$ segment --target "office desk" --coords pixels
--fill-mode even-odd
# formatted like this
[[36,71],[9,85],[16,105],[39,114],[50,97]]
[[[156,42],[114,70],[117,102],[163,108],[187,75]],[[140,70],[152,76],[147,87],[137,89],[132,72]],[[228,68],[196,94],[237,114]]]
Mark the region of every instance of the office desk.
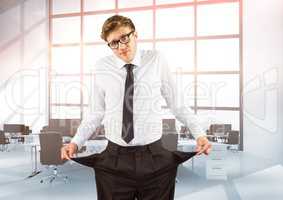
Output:
[[28,147],[30,147],[31,155],[30,153],[31,159],[31,165],[32,171],[30,175],[26,178],[31,178],[35,176],[40,173],[42,172],[38,170],[37,162],[38,164],[37,155],[38,147],[40,147],[39,138],[39,134],[30,134],[32,135],[28,135],[25,137],[25,141],[24,145]]
[[37,150],[38,152],[37,147],[40,145],[35,143],[31,143],[29,144],[25,144],[25,146],[29,146],[31,151],[31,160],[32,170],[31,174],[26,178],[31,178],[35,176],[40,173],[42,172],[39,169],[38,171],[37,162],[38,162],[37,157]]
[[178,150],[186,152],[191,152],[195,151],[196,145],[196,141],[194,140],[183,139],[179,139],[178,142],[177,146]]
[[[211,142],[212,146],[212,149],[210,153],[206,158],[206,178],[209,179],[219,179],[226,180],[227,178],[226,158],[227,150],[227,144],[219,143],[215,142]],[[194,140],[179,140],[178,143],[178,150],[182,151],[189,152],[195,151],[196,145],[196,141]],[[195,158],[194,156],[192,159],[192,170],[194,170],[194,166]]]
[[5,137],[8,141],[8,145],[6,149],[7,151],[12,150],[16,148],[16,145],[21,144],[23,144],[25,139],[25,136],[27,135],[23,135],[19,133],[4,133]]
[[206,160],[206,177],[207,179],[222,180],[226,180],[227,178],[227,169],[226,165],[227,149],[227,144],[213,142],[212,145],[212,150]]

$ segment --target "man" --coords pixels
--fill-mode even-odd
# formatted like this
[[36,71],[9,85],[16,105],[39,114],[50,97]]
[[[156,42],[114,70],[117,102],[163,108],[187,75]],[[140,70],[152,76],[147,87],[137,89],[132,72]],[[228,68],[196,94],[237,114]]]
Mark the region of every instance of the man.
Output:
[[[174,190],[177,165],[195,154],[183,154],[179,152],[170,152],[162,148],[160,140],[162,133],[162,121],[160,97],[164,98],[176,118],[188,127],[196,139],[197,143],[196,151],[198,155],[203,153],[209,154],[211,146],[192,112],[180,100],[181,96],[176,87],[173,77],[168,68],[167,63],[160,53],[155,51],[143,51],[137,50],[137,33],[134,25],[130,19],[119,15],[114,15],[106,20],[102,28],[101,36],[112,50],[114,54],[100,60],[96,65],[92,101],[93,105],[89,117],[83,120],[70,144],[62,148],[62,159],[73,159],[96,169],[96,179],[98,199],[103,200],[115,199],[120,200],[132,200],[136,198],[140,200],[165,200],[174,199]],[[80,160],[72,157],[101,124],[102,120],[105,128],[105,136],[109,141],[106,150],[100,154],[95,154]]]

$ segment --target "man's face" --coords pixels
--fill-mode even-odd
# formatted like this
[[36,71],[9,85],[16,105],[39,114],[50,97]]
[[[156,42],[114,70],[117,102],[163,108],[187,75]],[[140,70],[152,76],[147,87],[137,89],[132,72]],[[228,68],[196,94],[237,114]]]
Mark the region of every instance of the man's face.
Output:
[[[136,53],[137,45],[137,33],[132,31],[129,27],[125,26],[121,27],[109,34],[109,35],[107,38],[107,40],[108,44],[114,41],[114,43],[120,40],[121,42],[122,40],[123,43],[119,42],[118,43],[118,48],[114,49],[112,47],[112,50],[116,56],[123,60],[124,62],[129,63],[133,60]],[[126,38],[128,36],[129,41],[125,44],[123,44],[125,42],[123,42]],[[131,33],[131,32],[133,33],[129,35],[128,34]]]

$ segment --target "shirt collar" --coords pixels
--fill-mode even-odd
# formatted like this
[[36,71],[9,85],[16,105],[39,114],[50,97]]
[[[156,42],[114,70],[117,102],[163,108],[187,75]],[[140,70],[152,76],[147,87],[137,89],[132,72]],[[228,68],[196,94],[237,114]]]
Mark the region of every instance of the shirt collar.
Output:
[[[134,68],[141,65],[141,53],[139,49],[137,49],[136,52],[135,56],[131,63],[132,64],[134,65]],[[117,63],[117,67],[121,69],[123,68],[125,64],[127,64],[126,62],[116,56],[115,55],[116,63]]]

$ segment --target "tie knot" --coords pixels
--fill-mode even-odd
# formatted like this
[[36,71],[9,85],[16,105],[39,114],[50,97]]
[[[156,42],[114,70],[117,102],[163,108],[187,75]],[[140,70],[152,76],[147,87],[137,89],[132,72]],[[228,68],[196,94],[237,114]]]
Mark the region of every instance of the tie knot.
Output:
[[132,64],[125,64],[124,67],[126,68],[127,72],[132,72],[134,65]]

